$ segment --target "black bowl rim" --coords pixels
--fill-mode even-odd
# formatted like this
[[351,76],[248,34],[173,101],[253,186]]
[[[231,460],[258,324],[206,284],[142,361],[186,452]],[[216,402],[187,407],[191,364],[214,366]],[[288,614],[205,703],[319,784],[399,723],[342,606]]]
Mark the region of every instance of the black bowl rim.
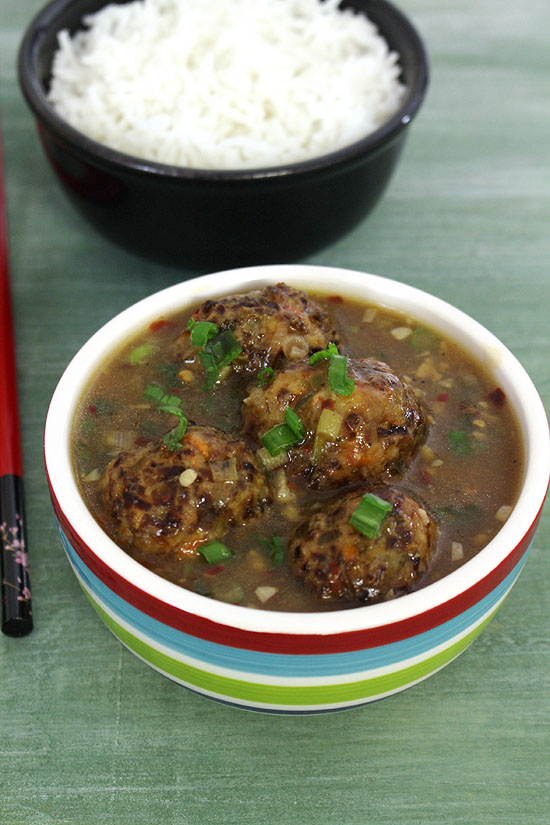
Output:
[[398,111],[383,125],[365,137],[338,150],[305,160],[271,167],[217,170],[169,165],[137,157],[111,148],[88,137],[60,117],[48,102],[36,73],[35,55],[43,37],[55,26],[58,15],[74,0],[51,0],[32,19],[23,36],[17,59],[19,82],[27,103],[40,123],[58,138],[97,165],[123,172],[144,174],[164,178],[190,181],[231,182],[305,175],[354,163],[368,155],[372,156],[382,147],[391,143],[413,120],[424,99],[429,81],[429,61],[423,41],[410,19],[388,0],[372,0],[373,5],[384,9],[393,16],[412,46],[418,58],[418,77],[416,83],[411,87]]

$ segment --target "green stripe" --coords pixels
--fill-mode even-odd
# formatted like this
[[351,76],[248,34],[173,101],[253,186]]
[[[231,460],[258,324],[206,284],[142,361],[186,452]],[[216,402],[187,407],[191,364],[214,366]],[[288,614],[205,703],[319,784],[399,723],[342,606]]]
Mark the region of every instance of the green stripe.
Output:
[[404,687],[427,676],[432,672],[442,667],[459,654],[474,640],[493,617],[498,607],[478,626],[466,636],[436,655],[401,670],[383,675],[350,683],[303,686],[267,685],[235,679],[208,672],[189,665],[160,652],[133,635],[117,623],[84,591],[95,609],[112,632],[133,652],[169,676],[182,681],[199,690],[205,690],[235,700],[282,706],[299,705],[320,706],[367,699]]

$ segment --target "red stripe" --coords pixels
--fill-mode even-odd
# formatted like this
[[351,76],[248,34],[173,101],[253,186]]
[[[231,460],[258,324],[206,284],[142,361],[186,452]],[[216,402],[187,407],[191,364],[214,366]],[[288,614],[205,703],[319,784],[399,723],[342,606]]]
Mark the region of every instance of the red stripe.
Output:
[[272,653],[289,654],[321,654],[345,652],[376,647],[406,639],[429,630],[455,617],[475,604],[492,591],[513,569],[526,551],[534,535],[540,516],[540,509],[533,524],[522,540],[497,568],[468,590],[454,598],[417,616],[378,628],[336,634],[332,636],[280,634],[255,632],[225,626],[167,604],[136,587],[115,573],[85,545],[67,520],[50,486],[50,490],[55,512],[63,530],[84,564],[108,587],[120,597],[142,612],[171,627],[202,639],[227,646]]
[[13,323],[8,260],[8,243],[6,221],[5,192],[4,186],[1,141],[0,142],[0,476],[10,474],[22,476],[23,472],[21,448],[17,389]]

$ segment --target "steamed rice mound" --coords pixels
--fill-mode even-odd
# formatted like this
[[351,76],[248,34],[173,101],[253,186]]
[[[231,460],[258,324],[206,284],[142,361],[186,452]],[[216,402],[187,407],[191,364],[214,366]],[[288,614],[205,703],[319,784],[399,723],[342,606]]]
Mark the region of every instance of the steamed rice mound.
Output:
[[75,128],[99,142],[130,155],[172,165],[206,169],[236,169],[271,166],[308,159],[342,148],[374,131],[397,111],[405,91],[399,80],[398,57],[365,16],[338,9],[338,0],[239,0],[138,0],[122,5],[110,5],[83,20],[85,28],[71,37],[67,31],[61,32],[53,64],[49,99],[60,116]]

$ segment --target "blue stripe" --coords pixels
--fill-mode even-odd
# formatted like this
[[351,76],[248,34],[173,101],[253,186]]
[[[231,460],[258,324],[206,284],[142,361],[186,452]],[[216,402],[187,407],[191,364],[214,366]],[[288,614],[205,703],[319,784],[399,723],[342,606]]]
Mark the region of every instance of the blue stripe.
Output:
[[363,650],[332,654],[297,655],[260,652],[230,647],[198,638],[164,624],[139,611],[112,591],[86,567],[72,547],[63,531],[59,528],[64,548],[75,571],[90,591],[119,619],[142,634],[176,652],[211,665],[252,673],[258,673],[276,676],[311,677],[343,675],[391,665],[414,656],[421,655],[467,630],[484,615],[489,612],[512,585],[521,571],[527,556],[527,551],[512,571],[494,590],[470,608],[447,622],[416,636],[379,647]]

